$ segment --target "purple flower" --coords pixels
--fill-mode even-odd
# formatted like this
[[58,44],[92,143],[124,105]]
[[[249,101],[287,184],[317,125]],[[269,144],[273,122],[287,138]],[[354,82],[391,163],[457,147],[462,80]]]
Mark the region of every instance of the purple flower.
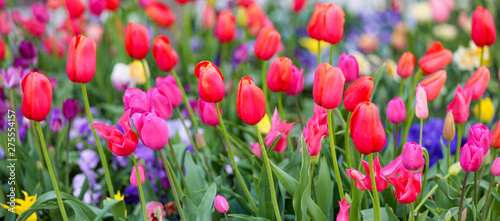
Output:
[[59,108],[55,107],[53,107],[51,113],[49,120],[49,126],[52,132],[60,132],[63,128],[65,124],[65,122],[62,115],[61,116],[61,111]]
[[76,100],[70,99],[68,99],[64,101],[62,105],[62,113],[64,117],[68,120],[70,120],[76,117],[76,116],[80,110],[80,105],[78,101]]
[[128,185],[124,190],[124,200],[126,204],[135,204],[139,203],[139,201],[138,188],[131,185]]
[[78,164],[81,170],[81,171],[86,172],[93,170],[97,165],[99,163],[99,159],[95,151],[94,151],[90,149],[87,149],[80,152],[80,156],[78,160]]
[[198,37],[192,37],[190,41],[190,46],[192,53],[197,54],[199,51],[204,45],[203,39],[202,39]]
[[145,161],[146,165],[150,165],[154,164],[155,160],[154,154],[154,150],[147,147],[141,142],[140,140],[134,152],[134,154],[138,159],[143,160]]
[[52,89],[56,89],[58,86],[57,78],[53,77],[50,77],[48,78],[50,83],[52,87]]
[[235,66],[236,66],[242,62],[246,62],[248,60],[249,56],[249,49],[248,45],[243,43],[244,44],[239,45],[234,51],[232,60],[232,64]]
[[47,23],[49,20],[50,16],[47,8],[44,4],[40,3],[35,3],[31,6],[31,10],[33,14],[33,15],[39,22],[43,23]]
[[20,56],[25,59],[32,59],[36,57],[37,55],[37,49],[33,42],[24,40],[20,43],[18,50],[19,49]]
[[10,107],[10,105],[8,101],[6,100],[0,99],[0,115],[3,117],[7,112]]
[[3,68],[1,71],[3,85],[6,89],[10,89],[19,85],[21,68],[17,68],[17,67],[12,66],[6,69],[8,70],[6,72]]

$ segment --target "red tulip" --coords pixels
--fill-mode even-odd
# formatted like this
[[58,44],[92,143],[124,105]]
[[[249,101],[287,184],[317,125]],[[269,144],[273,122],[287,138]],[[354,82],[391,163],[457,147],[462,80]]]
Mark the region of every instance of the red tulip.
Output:
[[215,26],[216,22],[216,12],[214,7],[208,6],[204,9],[202,16],[202,20],[203,26],[207,29],[211,29]]
[[183,5],[193,0],[175,0],[176,2],[182,5]]
[[447,77],[447,73],[445,70],[441,70],[432,75],[428,78],[420,82],[419,85],[425,90],[427,98],[428,103],[429,102],[435,99],[439,94],[446,81]]
[[126,50],[129,56],[139,60],[145,58],[149,51],[149,46],[150,40],[147,29],[143,26],[139,24],[133,23],[135,22],[130,22],[126,28],[125,45]]
[[447,106],[447,112],[451,110],[454,118],[455,123],[460,124],[462,124],[466,122],[469,116],[469,110],[471,98],[471,94],[468,90],[462,89],[458,84],[453,101]]
[[480,47],[492,45],[496,39],[496,31],[494,21],[489,11],[482,6],[478,6],[475,10],[472,16],[472,22],[471,37],[475,44]]
[[293,12],[299,13],[297,12],[299,12],[303,9],[306,4],[307,1],[305,0],[294,0],[294,3],[292,8]]
[[274,56],[277,51],[281,38],[280,34],[275,30],[267,27],[261,30],[255,42],[254,51],[256,57],[263,60],[268,60]]
[[267,15],[257,3],[251,2],[246,8],[246,12],[247,24],[249,32],[251,36],[255,36],[261,32],[263,28],[267,27],[273,29],[274,29],[274,26],[270,19],[269,19]]
[[138,142],[138,138],[136,133],[131,129],[130,120],[130,111],[125,111],[121,117],[118,123],[123,129],[125,133],[123,133],[116,127],[112,127],[104,124],[98,123],[93,123],[92,125],[98,132],[101,137],[105,138],[108,142],[108,148],[117,156],[127,156],[133,153],[137,146]]
[[220,42],[229,42],[234,40],[236,36],[236,29],[235,18],[230,9],[225,9],[218,14],[217,18],[217,22],[215,30],[215,35]]
[[114,11],[120,7],[120,0],[106,0],[106,8],[109,10]]
[[27,119],[37,121],[39,122],[45,120],[51,109],[52,93],[52,88],[50,82],[46,76],[42,74],[36,72],[32,72],[25,76],[21,83],[23,93],[21,110],[23,114]]
[[495,127],[492,132],[492,139],[490,145],[492,147],[498,149],[500,148],[500,120]]
[[468,80],[465,85],[464,88],[470,91],[472,95],[472,100],[477,100],[481,98],[486,90],[490,79],[490,72],[488,68],[484,66],[480,66],[475,72]]
[[155,1],[152,2],[147,5],[146,10],[146,15],[157,24],[162,27],[167,28],[169,28],[175,21],[175,15],[171,9],[166,5],[161,2]]
[[420,67],[424,74],[425,75],[429,75],[441,69],[442,69],[450,63],[453,55],[451,51],[447,49],[444,49],[442,44],[439,42],[434,42],[428,50],[424,56],[419,59],[418,63]]
[[82,35],[79,35],[72,38],[69,48],[68,52],[66,69],[68,77],[72,82],[77,83],[86,83],[92,80],[95,73],[96,65],[96,44],[93,39]]
[[405,52],[403,54],[398,62],[397,68],[397,72],[399,76],[403,78],[407,78],[411,76],[414,70],[415,64],[416,63],[414,55],[410,52]]
[[0,39],[0,61],[3,60],[3,59],[5,55],[5,45],[1,37]]
[[292,83],[292,67],[293,65],[291,59],[284,57],[276,58],[271,65],[269,70],[267,74],[267,85],[270,90],[274,92],[286,91],[291,87]]
[[325,26],[323,30],[324,32],[324,39],[322,39],[331,44],[335,44],[342,40],[343,36],[345,20],[345,14],[343,10],[338,6],[334,4],[329,4],[326,10],[325,11]]
[[164,36],[159,36],[154,39],[152,52],[155,60],[157,64],[160,69],[166,72],[170,71],[174,68],[178,61],[178,56],[174,49],[170,46],[168,37]]
[[386,135],[383,127],[379,117],[378,110],[375,104],[368,102],[364,102],[359,104],[352,114],[350,126],[351,133],[351,137],[356,148],[361,154],[367,155],[371,153],[376,153],[383,149],[386,143]]
[[396,198],[400,204],[409,204],[413,202],[417,199],[418,194],[420,194],[421,190],[421,173],[415,173],[403,170],[402,170],[398,177],[392,177],[388,178],[389,182],[395,187],[395,192]]
[[70,17],[75,18],[79,17],[83,14],[85,10],[85,6],[82,1],[83,0],[64,0],[66,8],[70,16]]
[[327,109],[333,109],[339,106],[342,100],[343,89],[344,89],[345,78],[341,70],[336,67],[332,67],[329,63],[323,62],[316,70],[314,79],[313,90],[313,97],[315,101],[318,105],[323,107]]
[[219,125],[219,121],[218,116],[215,105],[215,103],[210,103],[206,102],[199,98],[198,103],[198,110],[200,118],[201,121],[205,124],[209,126],[215,126]]
[[307,32],[310,37],[317,40],[324,40],[324,36],[325,22],[325,13],[327,9],[327,4],[316,4],[315,9],[307,27]]
[[344,105],[346,109],[350,112],[353,112],[357,105],[361,103],[366,101],[370,101],[371,96],[374,85],[372,77],[368,76],[362,76],[356,80],[346,89],[344,97]]
[[201,99],[206,102],[212,102],[216,103],[221,101],[224,97],[225,89],[223,79],[224,81],[224,77],[218,68],[212,63],[208,61],[201,61],[195,68],[195,76],[199,79],[198,84],[198,92]]
[[238,87],[236,107],[237,113],[240,119],[241,119],[246,123],[250,125],[254,125],[260,122],[265,115],[266,109],[266,102],[263,91],[258,87],[255,84],[251,77],[246,76],[241,79]]

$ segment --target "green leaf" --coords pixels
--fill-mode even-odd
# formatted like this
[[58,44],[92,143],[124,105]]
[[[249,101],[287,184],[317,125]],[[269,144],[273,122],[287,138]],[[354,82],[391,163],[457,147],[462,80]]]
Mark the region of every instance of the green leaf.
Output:
[[297,189],[299,182],[298,184],[297,180],[288,174],[272,162],[270,161],[271,168],[281,184],[282,184],[286,191],[292,195],[294,194]]
[[182,208],[184,213],[187,220],[196,220],[197,208],[194,204],[187,196],[183,196],[181,199],[182,203]]
[[319,173],[318,178],[315,189],[316,189],[315,193],[315,197],[316,201],[324,214],[329,214],[329,210],[330,210],[332,206],[333,196],[334,183],[330,176],[330,172],[328,164],[326,158],[322,157],[320,165]]
[[259,201],[258,212],[259,216],[262,217],[272,220],[274,216],[273,209],[273,207],[269,182],[268,174],[265,166],[262,166],[259,186],[258,203]]
[[453,187],[448,185],[448,184],[442,175],[438,174],[435,174],[437,175],[434,178],[435,182],[439,185],[439,187],[445,194],[450,200],[456,200],[460,198],[460,193]]
[[85,221],[90,220],[82,210],[79,205],[72,201],[68,200],[66,200],[65,203],[71,205],[69,206],[73,209],[74,215],[74,217],[67,217],[71,220],[80,221]]
[[[391,220],[389,221],[395,220],[399,221],[399,219],[395,216],[390,207],[382,207],[380,208],[381,220],[387,221],[385,220]],[[374,221],[373,208],[369,208],[371,209],[366,209],[361,211],[361,213],[363,217],[363,221]]]
[[315,221],[327,221],[327,219],[326,217],[319,206],[311,199],[312,198],[308,196],[307,197],[305,193],[304,195],[307,198],[305,202],[304,202],[307,206],[307,210],[310,215],[311,218]]
[[270,220],[265,218],[259,217],[255,217],[242,214],[228,214],[229,217],[232,217],[238,219],[236,220],[240,220],[257,221],[270,221]]
[[268,156],[270,154],[273,149],[274,151],[274,149],[282,135],[284,134],[282,133],[279,135],[278,136],[273,142],[272,145],[268,148],[267,152]]
[[88,189],[89,187],[88,178],[85,174],[85,179],[81,189],[80,193],[78,197],[79,200],[82,200],[85,193]]
[[426,210],[424,213],[420,214],[420,215],[417,221],[424,221],[428,219],[427,216],[429,212],[429,210]]
[[125,209],[125,204],[123,200],[118,200],[112,199],[110,200],[104,200],[103,204],[104,206],[98,215],[95,220],[101,220],[101,218],[109,212],[110,210],[113,215],[113,217],[118,218],[126,219],[125,213],[126,207]]
[[212,209],[215,196],[216,196],[217,188],[215,183],[214,183],[210,185],[210,186],[207,190],[200,204],[197,209],[197,221],[203,221],[210,220],[210,217]]
[[374,76],[374,86],[373,91],[371,96],[371,99],[369,100],[373,100],[373,95],[376,93],[373,93],[374,91],[375,92],[379,83],[381,78],[382,78],[382,74],[385,70],[386,63],[385,65],[385,63],[381,65],[375,73]]
[[[307,194],[309,183],[309,170],[311,162],[310,157],[306,151],[302,151],[302,165],[300,173],[300,179],[299,184],[295,193],[293,197],[293,206],[296,216],[296,220],[307,220],[307,208],[302,202],[305,194]],[[303,137],[301,137],[301,147],[305,150],[306,146]]]

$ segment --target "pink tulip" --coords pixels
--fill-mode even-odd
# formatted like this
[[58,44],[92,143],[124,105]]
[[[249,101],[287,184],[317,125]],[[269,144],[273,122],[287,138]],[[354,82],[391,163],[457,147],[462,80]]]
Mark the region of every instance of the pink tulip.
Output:
[[454,0],[430,0],[429,2],[431,7],[432,13],[433,18],[434,22],[439,23],[447,22],[449,20],[451,12],[453,11],[454,7]]
[[151,112],[157,111],[158,112],[160,117],[164,119],[169,119],[172,115],[173,109],[172,111],[172,106],[167,96],[163,93],[157,88],[150,88],[147,93],[148,98],[151,103]]
[[135,132],[131,128],[129,120],[130,120],[130,111],[125,111],[121,117],[118,123],[123,128],[124,132],[123,134],[117,127],[113,127],[99,123],[93,123],[92,126],[96,129],[100,136],[108,140],[108,148],[117,156],[127,156],[134,152],[137,146],[138,142],[138,138]]
[[[328,128],[327,110],[324,108],[315,104],[314,105],[314,110],[313,119],[318,122],[319,125],[326,125]],[[328,134],[328,129],[327,131],[327,136]]]
[[484,66],[480,66],[475,72],[468,80],[463,88],[469,90],[472,95],[471,99],[473,100],[477,100],[481,98],[485,92],[487,88],[490,78],[490,72],[488,68]]
[[460,154],[460,164],[463,169],[469,172],[475,172],[480,168],[484,156],[484,152],[482,146],[479,142],[475,141],[468,141],[462,148]]
[[403,150],[402,159],[402,163],[405,168],[409,170],[419,170],[424,167],[425,163],[425,159],[424,159],[422,146],[414,142],[409,142],[404,145]]
[[406,110],[405,105],[402,99],[398,97],[396,97],[389,101],[386,113],[388,119],[391,123],[396,124],[402,123],[404,121],[406,117]]
[[[367,173],[367,176],[363,175],[358,171],[354,169],[347,169],[347,173],[348,177],[354,179],[356,187],[360,190],[368,190],[372,191],[372,186],[370,174],[370,166],[368,162],[364,161],[362,161],[364,168]],[[388,186],[388,182],[384,175],[381,172],[381,166],[379,162],[379,158],[377,154],[377,156],[373,161],[374,165],[374,175],[376,183],[376,187],[378,192],[385,190]]]
[[336,221],[349,221],[349,210],[351,207],[351,205],[348,205],[346,200],[344,197],[342,201],[339,201],[339,208],[340,206],[339,213],[337,215]]
[[347,82],[351,82],[355,80],[359,77],[359,67],[358,63],[356,59],[353,55],[348,55],[344,53],[343,52],[339,59],[338,66],[342,71],[345,77],[345,81]]
[[490,170],[492,175],[495,176],[500,176],[500,157],[498,158],[496,158],[493,163],[492,162],[491,168]]
[[454,118],[455,123],[460,124],[462,124],[466,122],[469,116],[469,110],[471,99],[471,94],[468,90],[462,89],[458,84],[453,101],[447,106],[447,112],[451,110]]
[[321,144],[323,137],[327,136],[328,134],[328,126],[325,122],[325,124],[319,124],[318,119],[310,118],[307,123],[307,126],[303,128],[303,133],[304,139],[306,143],[308,153],[310,156],[314,156],[318,154],[321,150],[322,144]]
[[402,160],[403,156],[401,155],[400,155],[390,163],[388,165],[381,169],[381,172],[384,176],[389,177],[394,177],[398,174],[403,170],[405,170],[404,165],[403,167]]
[[7,13],[8,12],[2,11],[0,13],[0,22],[2,25],[0,27],[0,34],[5,36],[9,34],[11,29],[9,22],[9,19]]
[[468,141],[476,141],[480,143],[482,148],[483,148],[483,153],[487,153],[489,151],[491,140],[492,142],[492,135],[489,129],[484,125],[480,123],[478,123],[469,128]]
[[398,177],[394,177],[388,178],[389,182],[395,187],[395,192],[396,198],[400,204],[409,204],[413,202],[417,199],[418,194],[420,194],[421,190],[421,173],[415,173],[407,171],[402,171]]
[[175,108],[179,106],[182,101],[183,96],[176,82],[174,76],[170,75],[166,77],[160,77],[156,78],[156,84],[159,90],[168,97],[173,108]]
[[[135,166],[133,166],[132,169],[130,177],[130,184],[135,187],[138,187],[137,172],[135,171],[137,171]],[[144,184],[145,180],[145,171],[144,167],[140,164],[137,164],[141,185]]]
[[291,96],[299,94],[303,91],[304,87],[304,78],[303,69],[300,69],[300,70],[294,65],[292,65],[292,78],[290,87],[284,93]]
[[262,155],[262,151],[259,143],[257,142],[258,143],[251,142],[250,147],[251,147],[251,151],[258,157],[260,158]]
[[217,211],[221,213],[226,213],[229,209],[229,205],[225,197],[221,195],[217,195],[214,200],[214,205]]
[[429,111],[428,113],[427,100],[427,96],[425,90],[419,85],[416,90],[417,90],[416,95],[416,99],[415,97],[416,103],[415,112],[416,116],[420,119],[425,119],[428,117]]
[[130,110],[132,116],[137,113],[156,112],[156,114],[164,119],[169,119],[172,115],[172,106],[167,96],[161,91],[157,88],[152,88],[146,93],[139,89],[135,88],[129,88],[124,92],[123,102],[125,107],[125,111]]
[[132,120],[142,141],[144,145],[152,149],[157,150],[164,148],[168,141],[169,137],[168,138],[169,131],[168,126],[165,120],[159,116],[154,112],[151,113],[137,114],[132,115]]
[[198,110],[201,121],[205,124],[211,126],[215,126],[219,125],[219,121],[215,105],[215,103],[207,102],[206,102],[199,98],[198,103]]
[[272,147],[271,146],[277,137],[281,134],[282,134],[274,149],[274,151],[278,152],[282,152],[286,149],[287,141],[287,136],[291,129],[295,123],[287,123],[287,121],[281,121],[278,112],[276,107],[273,115],[271,127],[270,132],[266,135],[265,142],[268,147]]
[[98,16],[106,9],[106,2],[102,0],[89,0],[88,2],[89,8],[91,13]]

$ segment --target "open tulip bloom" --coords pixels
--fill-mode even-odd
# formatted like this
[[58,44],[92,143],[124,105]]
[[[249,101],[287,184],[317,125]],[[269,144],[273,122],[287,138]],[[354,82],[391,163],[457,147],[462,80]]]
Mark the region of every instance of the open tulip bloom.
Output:
[[7,197],[0,197],[0,220],[131,220],[261,220],[414,221],[429,220],[500,221],[498,190],[500,171],[500,122],[498,118],[500,64],[497,37],[499,5],[489,1],[461,4],[448,0],[391,1],[387,4],[375,4],[369,0],[354,5],[347,1],[324,2],[301,0],[289,0],[287,4],[270,0],[199,1],[191,0],[49,0],[23,5],[18,1],[0,0],[0,161],[1,192]]

